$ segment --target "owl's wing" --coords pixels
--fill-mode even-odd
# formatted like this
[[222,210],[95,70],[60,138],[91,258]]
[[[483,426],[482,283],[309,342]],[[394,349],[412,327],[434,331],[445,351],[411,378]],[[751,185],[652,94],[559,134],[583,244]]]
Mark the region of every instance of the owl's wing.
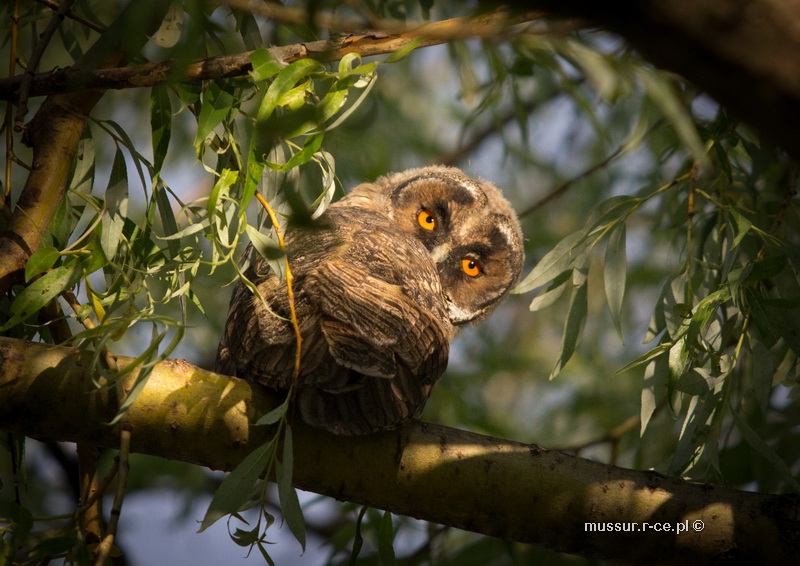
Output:
[[449,350],[449,335],[443,324],[430,312],[409,297],[400,286],[374,276],[348,261],[333,259],[322,263],[308,279],[309,293],[318,303],[323,314],[322,327],[331,353],[338,363],[368,376],[387,378],[411,374],[421,383],[431,383],[440,377],[446,368]]
[[218,349],[215,368],[217,372],[260,382],[273,387],[284,388],[290,386],[294,359],[294,336],[289,322],[275,314],[273,310],[288,311],[284,288],[262,257],[253,251],[252,246],[248,246],[244,257],[253,256],[245,275],[259,290],[261,297],[257,296],[241,281],[236,283],[232,295],[224,332]]

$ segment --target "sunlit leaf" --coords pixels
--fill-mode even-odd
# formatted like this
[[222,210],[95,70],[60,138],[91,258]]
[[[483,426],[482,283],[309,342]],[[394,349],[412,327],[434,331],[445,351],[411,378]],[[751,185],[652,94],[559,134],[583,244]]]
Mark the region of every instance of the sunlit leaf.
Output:
[[199,146],[206,138],[222,121],[231,111],[234,106],[235,99],[232,93],[221,87],[219,81],[212,81],[208,86],[203,95],[203,101],[198,119],[197,129],[194,142],[194,146]]
[[60,251],[52,246],[43,246],[28,259],[25,268],[25,278],[26,282],[31,280],[31,278],[51,268],[60,257]]
[[308,76],[308,75],[321,67],[321,63],[312,59],[301,59],[283,68],[275,77],[269,87],[260,105],[256,118],[258,122],[263,122],[270,116],[277,106],[284,95],[294,88],[298,81]]
[[10,307],[12,315],[0,329],[2,331],[9,329],[35,314],[65,290],[70,288],[78,282],[83,274],[83,270],[81,266],[71,267],[61,266],[53,269],[32,283],[16,296]]
[[102,231],[100,242],[103,252],[108,260],[113,260],[120,242],[128,209],[128,182],[127,169],[124,157],[121,151],[117,148],[112,168],[108,187],[105,193],[106,208],[103,214]]
[[248,55],[248,59],[251,61],[253,68],[250,73],[254,80],[263,81],[272,77],[283,69],[284,65],[275,60],[269,50],[265,48],[261,48],[254,51]]

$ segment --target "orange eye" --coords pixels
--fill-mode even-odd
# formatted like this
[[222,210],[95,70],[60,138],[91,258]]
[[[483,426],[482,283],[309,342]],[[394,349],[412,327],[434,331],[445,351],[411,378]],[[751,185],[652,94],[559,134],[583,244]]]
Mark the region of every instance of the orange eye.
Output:
[[418,222],[421,227],[427,230],[435,230],[437,222],[436,218],[432,212],[426,209],[422,209],[419,213],[417,217]]
[[473,277],[480,275],[483,271],[482,267],[477,260],[468,257],[461,260],[463,270],[468,276]]

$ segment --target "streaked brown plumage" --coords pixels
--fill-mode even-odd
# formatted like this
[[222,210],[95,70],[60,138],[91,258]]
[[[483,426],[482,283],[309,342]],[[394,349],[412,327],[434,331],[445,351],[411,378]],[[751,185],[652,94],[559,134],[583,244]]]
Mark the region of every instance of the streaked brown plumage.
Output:
[[[398,426],[421,412],[434,384],[446,368],[450,342],[459,326],[484,318],[513,285],[522,269],[521,231],[511,208],[493,185],[473,180],[455,168],[429,167],[392,175],[361,185],[331,207],[317,220],[321,227],[289,230],[287,240],[299,326],[303,337],[301,371],[295,399],[302,418],[310,424],[338,434],[362,434]],[[290,323],[286,287],[254,251],[246,274],[262,294],[264,302],[239,282],[234,289],[226,327],[217,355],[217,371],[287,390],[292,380],[296,342]]]

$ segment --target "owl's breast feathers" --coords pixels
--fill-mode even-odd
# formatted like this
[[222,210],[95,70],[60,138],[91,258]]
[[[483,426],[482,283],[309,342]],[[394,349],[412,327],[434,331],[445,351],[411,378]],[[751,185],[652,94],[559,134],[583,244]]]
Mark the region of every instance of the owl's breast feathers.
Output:
[[[297,400],[302,416],[308,423],[340,434],[359,434],[399,425],[420,412],[434,383],[446,369],[450,341],[454,334],[436,268],[423,243],[396,227],[387,217],[373,210],[334,205],[318,220],[322,228],[294,229],[288,235],[290,265],[294,276],[297,317],[304,338]],[[271,272],[262,258],[254,252],[247,276],[257,286],[264,300],[251,293],[240,281],[234,290],[226,330],[218,351],[217,370],[284,390],[290,386],[294,368],[295,340],[290,323],[286,284]]]

